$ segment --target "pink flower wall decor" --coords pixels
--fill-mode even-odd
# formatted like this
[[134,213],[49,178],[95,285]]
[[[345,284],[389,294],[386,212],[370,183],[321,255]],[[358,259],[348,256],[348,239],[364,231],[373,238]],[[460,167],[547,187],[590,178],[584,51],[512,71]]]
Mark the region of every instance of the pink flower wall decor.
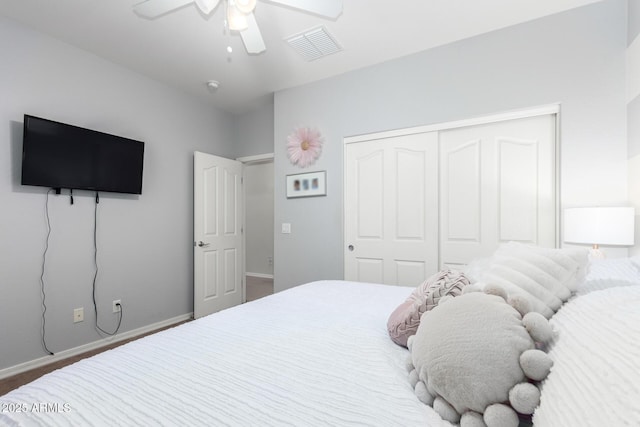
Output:
[[322,150],[323,138],[318,130],[307,127],[297,127],[287,138],[287,146],[288,156],[291,163],[300,167],[304,168],[314,163],[320,155]]

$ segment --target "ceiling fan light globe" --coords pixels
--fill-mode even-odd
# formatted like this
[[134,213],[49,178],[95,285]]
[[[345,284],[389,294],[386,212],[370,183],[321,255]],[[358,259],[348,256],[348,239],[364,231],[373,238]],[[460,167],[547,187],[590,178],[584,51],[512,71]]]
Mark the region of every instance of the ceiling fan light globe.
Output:
[[219,0],[194,0],[199,9],[205,14],[210,14],[212,10],[216,7]]
[[235,0],[235,6],[241,13],[246,14],[252,13],[256,6],[257,0]]
[[230,2],[228,6],[227,13],[227,19],[228,25],[230,30],[238,31],[242,31],[248,29],[248,23],[246,15],[241,12]]

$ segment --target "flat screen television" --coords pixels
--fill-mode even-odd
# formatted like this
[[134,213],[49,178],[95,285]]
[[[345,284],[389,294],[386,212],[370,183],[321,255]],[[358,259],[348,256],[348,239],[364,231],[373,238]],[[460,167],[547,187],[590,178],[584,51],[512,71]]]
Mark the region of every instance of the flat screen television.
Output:
[[76,189],[135,194],[141,194],[142,188],[144,142],[134,140],[37,117],[25,115],[24,122],[21,183],[25,185],[42,186],[57,189]]

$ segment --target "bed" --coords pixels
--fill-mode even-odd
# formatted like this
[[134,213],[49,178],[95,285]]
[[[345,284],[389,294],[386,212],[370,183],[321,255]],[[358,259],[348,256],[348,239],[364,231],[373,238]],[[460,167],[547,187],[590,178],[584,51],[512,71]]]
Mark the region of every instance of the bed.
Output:
[[[0,425],[17,426],[139,425],[278,426],[451,426],[432,409],[418,400],[409,381],[406,363],[409,351],[391,341],[387,331],[388,315],[412,293],[412,288],[340,281],[320,281],[299,286],[138,340],[60,369],[0,397]],[[635,260],[625,259],[596,266],[574,295],[550,320],[557,334],[548,354],[555,360],[553,369],[543,385],[541,402],[533,416],[535,426],[590,426],[640,425],[640,285],[640,276]]]
[[[408,288],[334,281],[322,281],[304,285],[191,322],[136,341],[54,372],[1,398],[0,423],[23,425],[207,425],[211,426],[242,425],[280,426],[321,425],[386,425],[390,426],[447,425],[415,398],[406,377],[404,365],[407,351],[393,343],[388,337],[386,327],[387,316],[412,290]],[[58,404],[59,412],[30,412],[33,403]],[[27,410],[19,413],[9,405]]]

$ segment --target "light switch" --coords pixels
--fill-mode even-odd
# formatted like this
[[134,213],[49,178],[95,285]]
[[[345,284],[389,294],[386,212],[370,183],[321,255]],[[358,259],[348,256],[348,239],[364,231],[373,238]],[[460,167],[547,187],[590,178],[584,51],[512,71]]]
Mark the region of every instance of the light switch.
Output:
[[282,227],[281,232],[284,234],[290,234],[291,232],[291,224],[289,223],[282,223]]

